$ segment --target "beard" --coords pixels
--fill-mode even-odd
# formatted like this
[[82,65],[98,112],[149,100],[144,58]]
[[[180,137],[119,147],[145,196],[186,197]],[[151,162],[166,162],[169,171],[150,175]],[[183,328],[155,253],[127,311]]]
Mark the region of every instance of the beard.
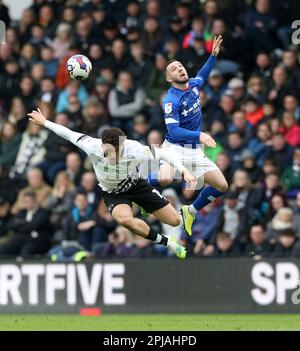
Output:
[[189,77],[185,78],[177,79],[175,79],[172,81],[175,82],[177,84],[185,84],[189,81]]

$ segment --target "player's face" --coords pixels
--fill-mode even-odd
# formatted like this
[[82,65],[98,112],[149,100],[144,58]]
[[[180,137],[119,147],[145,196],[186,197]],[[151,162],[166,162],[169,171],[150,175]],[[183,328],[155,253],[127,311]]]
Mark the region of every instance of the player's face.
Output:
[[122,149],[123,149],[122,145],[119,146],[119,150],[115,150],[117,149],[111,144],[107,144],[102,144],[103,152],[105,158],[109,164],[115,164],[117,163],[119,159],[119,155],[123,154],[122,153]]
[[186,70],[182,64],[178,61],[175,61],[168,65],[167,70],[167,81],[171,83],[183,84],[187,83],[189,79],[188,74]]

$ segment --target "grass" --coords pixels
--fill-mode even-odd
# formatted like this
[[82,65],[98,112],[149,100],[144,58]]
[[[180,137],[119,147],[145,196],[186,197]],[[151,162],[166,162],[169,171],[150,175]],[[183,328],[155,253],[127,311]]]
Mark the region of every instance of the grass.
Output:
[[262,314],[255,314],[249,315],[241,314],[187,315],[183,314],[129,315],[115,315],[102,315],[97,317],[74,315],[0,315],[0,331],[95,331],[140,331],[144,330],[149,331],[210,331],[271,331],[300,330],[300,320],[299,315],[285,314],[270,314],[266,315]]

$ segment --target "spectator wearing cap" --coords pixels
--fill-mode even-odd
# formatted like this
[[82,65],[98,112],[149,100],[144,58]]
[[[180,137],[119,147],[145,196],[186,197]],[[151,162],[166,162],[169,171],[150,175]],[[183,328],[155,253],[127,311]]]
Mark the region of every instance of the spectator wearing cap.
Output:
[[206,92],[208,99],[209,99],[214,103],[218,104],[220,102],[221,98],[227,87],[226,83],[224,82],[224,78],[220,71],[216,69],[212,69],[212,70],[209,76],[207,85],[205,86],[204,91]]
[[134,116],[142,111],[144,104],[145,93],[144,93],[143,89],[135,87],[131,75],[128,71],[124,71],[119,73],[117,84],[115,88],[111,90],[109,94],[109,98],[108,102],[109,112],[112,118],[112,125],[116,127],[121,128],[126,133],[128,132],[131,123]]
[[267,152],[270,145],[271,145],[272,139],[271,141],[272,134],[269,125],[265,123],[262,123],[258,125],[255,137],[249,142],[247,147],[248,147],[250,151],[254,154],[256,159],[259,166],[262,166],[263,162],[266,157]]
[[252,183],[254,184],[258,183],[262,176],[262,171],[260,167],[256,164],[256,162],[254,154],[250,151],[246,149],[241,154],[242,167],[249,175]]
[[277,132],[272,135],[272,142],[268,149],[266,154],[266,158],[273,160],[277,168],[277,169],[282,171],[286,169],[287,167],[292,165],[293,161],[293,147],[288,144],[285,140],[283,134],[279,132]]
[[295,232],[292,228],[288,228],[280,231],[278,239],[278,241],[274,246],[272,253],[273,258],[274,257],[299,257],[300,255],[300,242],[296,237]]
[[245,96],[245,86],[244,81],[240,78],[235,77],[231,79],[230,79],[228,83],[228,87],[233,93],[237,107],[239,107],[241,104]]
[[255,224],[251,226],[249,236],[249,240],[245,248],[245,253],[247,256],[254,257],[256,256],[261,257],[266,257],[270,256],[272,249],[273,249],[271,244],[266,238],[265,234],[265,230],[262,224]]
[[50,248],[52,233],[49,221],[49,212],[39,206],[35,192],[26,191],[24,195],[22,207],[23,209],[17,212],[12,221],[10,227],[14,232],[13,236],[5,243],[0,246],[0,256],[10,255],[31,256],[35,254],[44,254]]

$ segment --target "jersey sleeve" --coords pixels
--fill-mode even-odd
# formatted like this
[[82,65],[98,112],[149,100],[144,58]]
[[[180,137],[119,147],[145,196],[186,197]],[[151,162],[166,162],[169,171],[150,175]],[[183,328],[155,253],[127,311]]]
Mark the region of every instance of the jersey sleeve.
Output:
[[200,87],[202,87],[204,85],[208,78],[214,66],[216,60],[216,56],[212,55],[210,55],[210,56],[206,62],[197,74],[197,76],[192,80]]
[[90,155],[98,146],[100,150],[101,140],[102,139],[98,139],[90,137],[81,133],[75,132],[65,127],[50,121],[46,121],[44,125],[44,127],[45,127],[53,132],[59,136],[69,141],[79,148],[83,150],[88,155]]
[[193,139],[199,137],[200,133],[199,131],[191,131],[180,127],[180,120],[179,107],[170,99],[164,99],[163,106],[165,121],[168,132],[168,134],[172,137],[180,140]]
[[134,153],[136,156],[136,160],[140,162],[146,162],[144,161],[154,160],[154,157],[149,146],[146,146],[136,141],[134,141],[134,147],[135,151]]

